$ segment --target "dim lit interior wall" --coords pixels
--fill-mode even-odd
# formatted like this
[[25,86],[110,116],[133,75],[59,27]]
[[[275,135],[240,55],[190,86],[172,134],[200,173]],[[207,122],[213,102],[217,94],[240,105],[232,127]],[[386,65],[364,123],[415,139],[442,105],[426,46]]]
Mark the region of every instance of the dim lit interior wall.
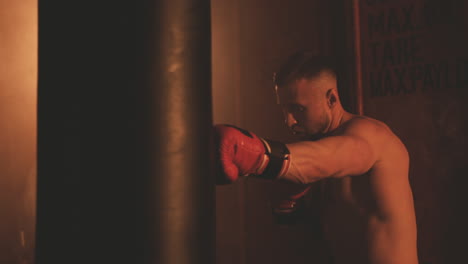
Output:
[[[239,45],[240,41],[240,26],[239,1],[231,1],[211,0],[212,38],[212,74],[213,122],[216,124],[223,123],[240,125],[240,49]],[[245,246],[244,199],[244,190],[240,184],[235,184],[218,187],[216,189],[216,263],[234,264],[241,263],[245,263]]]
[[[304,0],[287,2],[279,0],[242,0],[230,1],[212,0],[212,66],[214,123],[228,123],[237,125],[250,130],[263,137],[286,141],[293,140],[284,124],[282,113],[276,102],[273,87],[272,76],[281,62],[292,53],[298,50],[307,50],[328,55],[337,52],[335,40],[334,23],[341,20],[334,17],[340,8],[336,8],[324,1],[316,1]],[[320,262],[324,256],[320,252],[320,238],[314,237],[309,224],[290,227],[280,226],[274,223],[271,215],[272,203],[282,190],[295,187],[251,179],[240,181],[231,185],[217,187],[217,263],[307,263]]]
[[410,178],[414,193],[418,230],[418,240],[420,264],[466,263],[467,259],[464,247],[467,233],[466,220],[463,211],[466,211],[466,185],[468,134],[467,118],[468,80],[468,53],[466,48],[468,43],[467,2],[463,1],[404,0],[399,1],[361,1],[360,10],[361,16],[364,101],[364,110],[366,114],[386,122],[407,146],[410,156]]
[[[276,103],[272,79],[273,72],[277,70],[281,62],[292,53],[298,50],[308,50],[319,53],[331,53],[333,44],[329,32],[331,28],[331,11],[327,9],[323,1],[289,1],[286,5],[284,1],[257,0],[255,1],[241,1],[240,10],[241,16],[240,25],[241,29],[240,92],[241,103],[240,114],[242,126],[257,133],[261,136],[277,140],[287,141],[292,140],[291,136],[284,123],[284,118],[280,108]],[[271,183],[260,180],[252,179],[244,182],[246,249],[246,263],[304,263],[322,262],[322,256],[320,244],[320,238],[314,236],[311,225],[285,227],[274,223],[271,213],[274,201],[284,189],[281,183]],[[277,249],[273,255],[271,249]]]
[[18,1],[14,0],[0,0],[0,7],[0,217],[0,263],[33,263],[33,255],[35,235],[36,169],[36,104],[37,94],[36,90],[37,72],[37,0]]

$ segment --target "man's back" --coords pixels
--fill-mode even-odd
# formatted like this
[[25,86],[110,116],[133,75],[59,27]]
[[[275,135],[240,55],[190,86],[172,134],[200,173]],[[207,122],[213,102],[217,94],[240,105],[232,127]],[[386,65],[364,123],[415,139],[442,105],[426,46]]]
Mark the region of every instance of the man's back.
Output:
[[399,139],[382,123],[374,119],[358,116],[354,116],[337,130],[333,135],[346,135],[350,133],[362,133],[362,136],[368,139],[377,158],[375,163],[369,171],[362,175],[322,179],[322,221],[325,235],[335,260],[336,264],[364,263],[379,264],[417,264],[416,233],[416,223],[415,219],[412,194],[408,178],[408,171],[409,161],[406,149]]

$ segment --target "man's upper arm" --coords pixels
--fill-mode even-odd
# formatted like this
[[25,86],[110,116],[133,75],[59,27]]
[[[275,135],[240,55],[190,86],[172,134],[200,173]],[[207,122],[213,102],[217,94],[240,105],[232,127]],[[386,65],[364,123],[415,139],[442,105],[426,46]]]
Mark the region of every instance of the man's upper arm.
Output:
[[312,182],[329,177],[340,177],[357,175],[361,175],[369,171],[378,159],[379,145],[379,138],[382,131],[373,124],[365,120],[348,126],[342,135],[330,136],[317,141],[305,141],[287,145],[291,153],[291,161],[301,175],[287,175],[292,181],[305,183]]

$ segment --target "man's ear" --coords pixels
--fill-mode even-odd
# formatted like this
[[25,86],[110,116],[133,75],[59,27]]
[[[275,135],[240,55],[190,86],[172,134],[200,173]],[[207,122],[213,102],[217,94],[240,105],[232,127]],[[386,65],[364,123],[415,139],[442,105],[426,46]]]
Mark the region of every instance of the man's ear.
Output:
[[327,103],[330,108],[333,108],[336,104],[338,101],[338,95],[335,89],[329,89],[326,94]]

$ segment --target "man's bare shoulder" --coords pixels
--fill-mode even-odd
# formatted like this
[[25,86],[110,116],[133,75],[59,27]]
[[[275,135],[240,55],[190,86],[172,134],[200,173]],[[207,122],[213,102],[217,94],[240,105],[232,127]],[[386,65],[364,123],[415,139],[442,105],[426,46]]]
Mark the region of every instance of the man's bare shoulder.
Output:
[[381,158],[383,153],[397,153],[398,156],[407,158],[408,154],[406,148],[399,138],[384,122],[365,116],[356,115],[343,124],[342,134],[360,138],[369,143],[377,155]]
[[383,122],[366,116],[358,115],[353,115],[350,119],[342,124],[342,134],[347,135],[351,135],[363,137],[371,137],[376,139],[380,138],[384,139],[391,136],[395,136],[389,127]]

